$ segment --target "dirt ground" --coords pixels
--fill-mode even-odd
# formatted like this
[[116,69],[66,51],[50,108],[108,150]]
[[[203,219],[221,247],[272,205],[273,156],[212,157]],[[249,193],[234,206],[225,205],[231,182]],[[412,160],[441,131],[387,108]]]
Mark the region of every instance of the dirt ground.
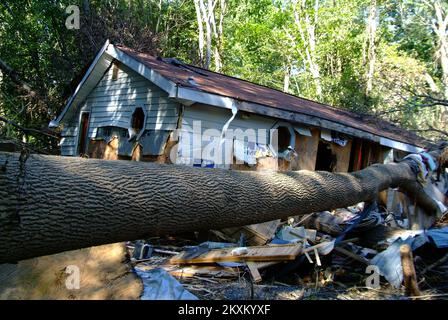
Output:
[[[113,244],[100,246],[65,252],[58,254],[21,261],[17,264],[0,264],[0,299],[12,299],[16,300],[29,299],[92,299],[96,300],[111,299],[139,299],[143,287],[141,281],[131,270],[127,257],[124,243]],[[76,289],[75,282],[69,281],[69,290],[66,285],[74,269],[67,266],[78,266],[80,274],[79,289]]]

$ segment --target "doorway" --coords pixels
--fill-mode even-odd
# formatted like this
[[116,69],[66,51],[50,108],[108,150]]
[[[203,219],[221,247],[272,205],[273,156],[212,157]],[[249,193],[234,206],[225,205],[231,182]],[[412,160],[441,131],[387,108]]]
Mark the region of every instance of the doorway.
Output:
[[332,172],[336,165],[336,155],[332,153],[331,147],[329,143],[325,143],[321,139],[318,144],[318,148],[317,153],[315,170],[318,171],[327,171]]
[[89,123],[89,113],[84,111],[81,115],[80,128],[80,133],[78,145],[78,155],[83,156],[86,152],[87,142],[87,138]]

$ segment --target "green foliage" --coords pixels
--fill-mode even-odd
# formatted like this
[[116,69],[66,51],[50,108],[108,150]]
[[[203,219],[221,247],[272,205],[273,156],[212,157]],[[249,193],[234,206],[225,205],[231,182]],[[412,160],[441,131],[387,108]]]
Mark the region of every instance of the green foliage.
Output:
[[[441,107],[423,109],[422,102],[415,98],[415,94],[431,94],[426,78],[431,77],[437,85],[441,86],[441,71],[436,58],[437,40],[430,24],[434,14],[429,7],[416,0],[395,1],[389,0],[376,1],[377,10],[376,57],[373,89],[367,93],[366,88],[367,59],[366,54],[367,33],[366,24],[371,0],[319,0],[317,12],[314,0],[227,0],[220,51],[224,73],[281,90],[284,86],[285,76],[289,75],[289,92],[294,94],[358,112],[377,114],[407,128],[420,128],[430,125],[444,130],[446,124],[441,122],[443,111]],[[198,28],[193,0],[80,0],[76,1],[32,0],[5,1],[0,0],[0,59],[8,64],[38,95],[30,96],[6,75],[0,73],[0,114],[25,127],[45,128],[50,120],[58,114],[86,68],[106,39],[157,55],[174,56],[190,63],[198,64]],[[305,19],[307,15],[318,20],[314,26],[315,47],[313,60],[319,69],[319,80],[323,95],[318,95],[306,54],[309,44],[300,33],[300,26],[307,32]],[[57,150],[56,141],[51,142],[46,138],[28,136],[8,125],[0,123],[0,135],[22,139],[40,146],[50,146]],[[70,4],[77,4],[81,9],[81,30],[69,30],[65,27],[66,7]],[[294,16],[294,7],[302,19],[298,26]]]

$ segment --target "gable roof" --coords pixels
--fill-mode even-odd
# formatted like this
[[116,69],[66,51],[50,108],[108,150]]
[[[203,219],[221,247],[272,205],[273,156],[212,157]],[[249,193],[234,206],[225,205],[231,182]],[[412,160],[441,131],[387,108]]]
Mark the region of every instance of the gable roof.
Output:
[[[175,59],[157,58],[148,54],[138,52],[128,47],[109,44],[102,54],[108,62],[111,57],[118,60],[150,80],[167,92],[170,97],[186,101],[200,102],[230,109],[234,103],[242,110],[296,122],[304,123],[334,130],[375,141],[394,148],[413,152],[420,151],[414,146],[421,147],[427,146],[428,142],[414,133],[401,128],[386,121],[369,115],[363,115],[302,98],[247,81],[183,63]],[[56,122],[60,122],[69,107],[70,101]],[[76,91],[71,100],[76,96]]]

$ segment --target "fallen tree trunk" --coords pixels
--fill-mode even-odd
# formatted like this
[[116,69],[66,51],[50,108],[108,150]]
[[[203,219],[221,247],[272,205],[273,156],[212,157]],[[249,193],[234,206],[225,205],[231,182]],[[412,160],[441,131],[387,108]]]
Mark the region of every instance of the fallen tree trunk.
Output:
[[0,153],[0,263],[16,261],[33,257],[97,245],[183,232],[239,226],[352,205],[361,201],[376,199],[378,192],[391,187],[400,187],[428,213],[435,215],[438,209],[437,204],[423,192],[408,162],[375,165],[351,174],[307,171],[267,173],[196,168],[184,166],[137,162],[104,160],[7,153]]

